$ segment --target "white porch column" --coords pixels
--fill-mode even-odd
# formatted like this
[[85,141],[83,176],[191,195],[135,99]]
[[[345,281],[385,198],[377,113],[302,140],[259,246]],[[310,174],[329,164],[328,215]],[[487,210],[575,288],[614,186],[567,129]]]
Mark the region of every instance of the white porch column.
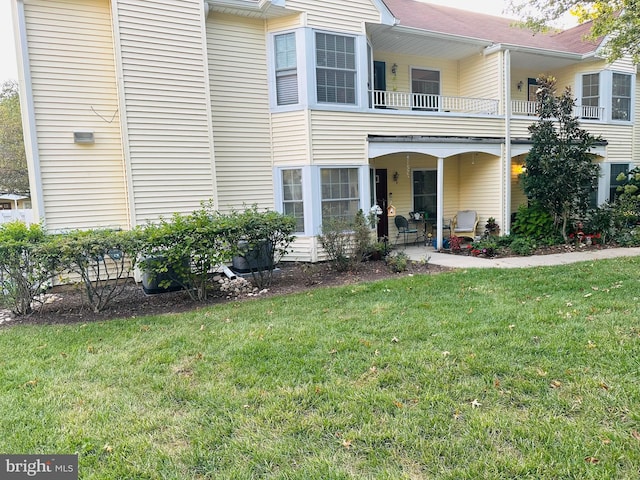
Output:
[[436,231],[437,239],[437,250],[441,250],[443,243],[443,214],[444,216],[443,194],[444,174],[443,176],[444,157],[438,157],[437,168],[437,227]]

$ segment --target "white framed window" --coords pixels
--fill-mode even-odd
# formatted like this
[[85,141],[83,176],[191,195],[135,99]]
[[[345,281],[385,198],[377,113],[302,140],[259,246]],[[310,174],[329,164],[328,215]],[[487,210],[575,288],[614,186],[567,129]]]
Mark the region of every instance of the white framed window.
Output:
[[631,121],[632,89],[632,76],[627,74],[613,73],[612,78],[611,105],[611,116],[612,120]]
[[316,88],[317,102],[338,104],[357,105],[357,66],[355,37],[318,32],[315,32]]
[[353,220],[360,207],[359,168],[320,168],[320,175],[321,205],[321,217],[323,222],[329,219],[340,219]]
[[588,119],[598,119],[598,108],[600,104],[600,73],[582,74],[582,94],[581,98],[582,112],[581,118]]
[[297,104],[299,100],[296,37],[293,31],[288,33],[274,35],[275,66],[276,92],[276,102],[278,106]]
[[285,169],[281,171],[282,199],[282,214],[293,216],[296,220],[296,233],[304,232],[304,206],[303,185],[302,168],[296,168],[294,169]]

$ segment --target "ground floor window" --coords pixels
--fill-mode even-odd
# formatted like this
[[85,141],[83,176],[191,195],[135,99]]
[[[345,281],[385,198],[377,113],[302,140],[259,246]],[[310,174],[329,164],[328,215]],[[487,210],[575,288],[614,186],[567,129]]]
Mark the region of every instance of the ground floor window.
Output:
[[293,216],[296,221],[296,232],[304,232],[304,209],[303,192],[302,169],[290,169],[282,171],[282,194],[283,214]]
[[359,174],[357,168],[322,168],[320,177],[321,189],[321,198],[322,220],[323,222],[330,219],[339,219],[352,220],[358,211],[360,203]]
[[613,202],[618,195],[617,191],[617,187],[622,184],[624,180],[619,181],[617,178],[620,174],[628,171],[629,165],[625,163],[621,164],[614,163],[610,165],[609,184],[608,201]]

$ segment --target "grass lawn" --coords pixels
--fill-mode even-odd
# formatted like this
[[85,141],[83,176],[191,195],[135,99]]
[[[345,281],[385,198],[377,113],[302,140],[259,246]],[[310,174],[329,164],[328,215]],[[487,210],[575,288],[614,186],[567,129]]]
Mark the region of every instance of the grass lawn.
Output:
[[457,479],[637,479],[640,475],[640,259],[618,259],[558,267],[517,270],[478,270],[402,278],[341,288],[319,289],[305,294],[222,305],[185,314],[117,320],[85,325],[19,326],[0,329],[0,453],[79,453],[81,479]]

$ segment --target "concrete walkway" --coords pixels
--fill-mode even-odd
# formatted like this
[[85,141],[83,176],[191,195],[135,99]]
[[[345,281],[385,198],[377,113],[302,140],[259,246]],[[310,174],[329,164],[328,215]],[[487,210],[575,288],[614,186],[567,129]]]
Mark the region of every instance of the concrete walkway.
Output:
[[432,247],[418,246],[408,246],[405,251],[411,260],[417,261],[427,259],[430,264],[438,265],[453,268],[515,268],[560,265],[586,261],[590,261],[620,257],[640,256],[640,247],[628,248],[612,248],[600,250],[590,250],[582,252],[573,252],[558,254],[500,258],[481,258],[464,255],[458,255],[437,252]]

